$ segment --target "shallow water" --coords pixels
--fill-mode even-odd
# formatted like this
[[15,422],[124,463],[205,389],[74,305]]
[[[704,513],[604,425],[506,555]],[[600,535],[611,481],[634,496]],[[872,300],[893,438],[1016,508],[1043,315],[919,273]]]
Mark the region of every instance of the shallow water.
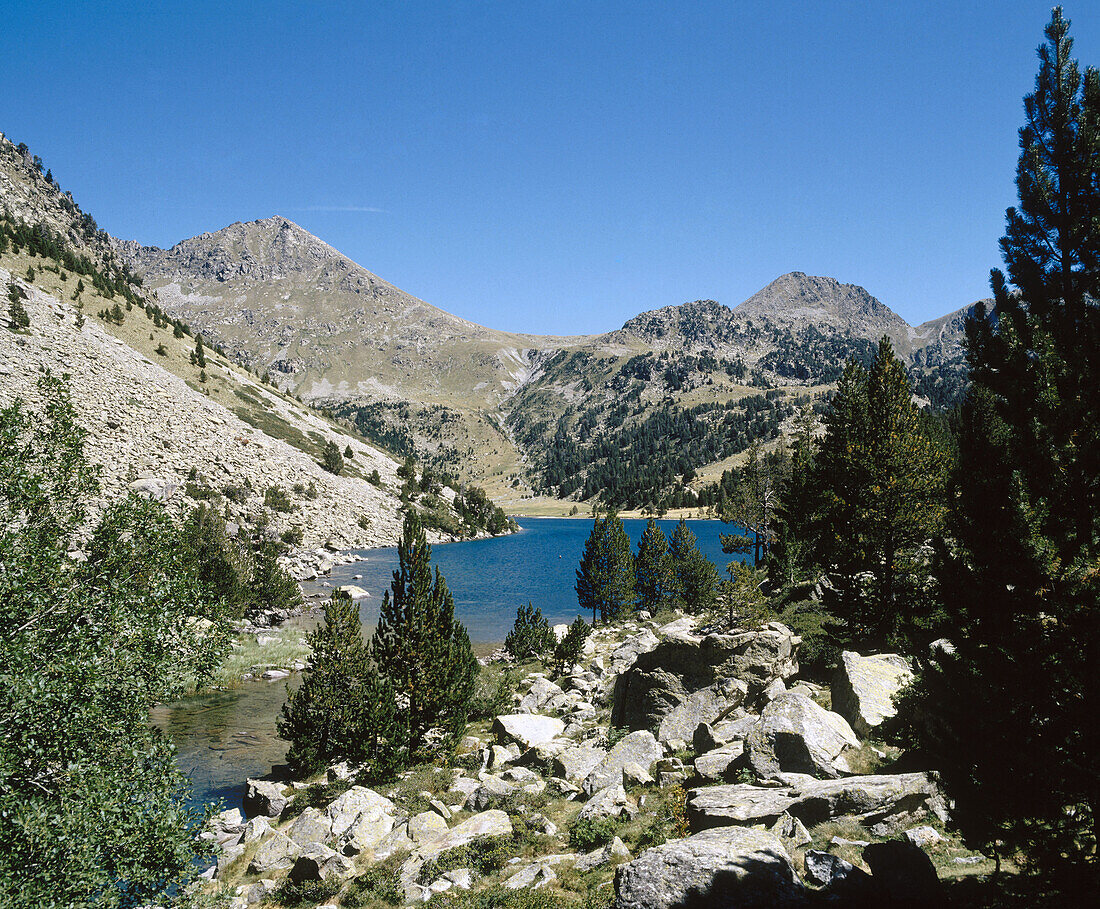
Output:
[[[457,617],[466,624],[475,645],[502,641],[514,621],[517,608],[530,602],[539,607],[552,624],[571,622],[579,613],[574,588],[575,572],[593,523],[587,519],[523,518],[521,533],[492,539],[433,546],[432,562],[439,566],[454,597]],[[290,680],[247,682],[231,690],[198,695],[154,711],[153,720],[176,744],[179,766],[192,778],[195,802],[224,801],[227,807],[240,807],[247,777],[262,776],[284,759],[287,745],[275,735],[275,724],[286,695],[288,681],[296,687],[301,676],[292,676]],[[363,550],[366,561],[335,567],[328,578],[305,585],[307,593],[327,594],[331,586],[354,583],[372,594],[360,604],[365,626],[375,625],[384,590],[388,589],[397,561],[397,549]],[[722,554],[719,534],[733,529],[717,521],[688,521],[689,527],[696,534],[700,551],[723,569],[732,557]],[[635,550],[646,521],[627,519],[624,523]],[[675,529],[676,521],[659,521],[667,536]]]

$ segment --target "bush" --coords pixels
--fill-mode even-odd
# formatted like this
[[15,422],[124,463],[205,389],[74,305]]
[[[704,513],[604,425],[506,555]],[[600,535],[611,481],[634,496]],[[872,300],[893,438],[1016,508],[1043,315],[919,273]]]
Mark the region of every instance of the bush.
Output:
[[507,674],[491,667],[484,667],[479,674],[474,694],[470,703],[470,720],[489,719],[510,712],[514,706],[513,688]]
[[587,852],[611,842],[615,835],[619,825],[616,821],[610,818],[578,818],[569,829],[569,843],[571,847],[582,852]]
[[287,529],[281,534],[281,541],[289,545],[301,546],[303,542],[303,529],[299,526],[295,526]]
[[584,645],[592,628],[579,615],[570,626],[567,633],[554,649],[555,672],[560,675],[574,667],[583,655]]
[[368,478],[368,482],[377,487],[381,487],[382,481],[378,470],[374,468]]
[[529,604],[518,608],[514,626],[507,636],[504,646],[517,662],[521,662],[550,654],[556,643],[556,638],[548,622],[542,614],[540,609]]
[[404,902],[405,896],[398,869],[391,864],[384,863],[370,867],[366,872],[352,880],[340,898],[340,905],[346,909],[364,909],[374,903],[398,906]]
[[417,881],[423,885],[430,884],[445,872],[466,867],[479,876],[487,876],[495,874],[501,870],[512,856],[513,839],[508,836],[481,837],[465,845],[446,850],[434,859],[429,860],[421,867]]
[[264,495],[264,505],[278,511],[286,513],[294,511],[296,507],[287,492],[277,485],[273,485],[266,489]]
[[288,879],[272,894],[274,901],[288,908],[309,905],[313,906],[326,902],[340,890],[340,883],[336,881],[307,881],[299,883],[295,883]]
[[330,440],[324,447],[321,460],[321,466],[326,470],[335,475],[341,474],[344,468],[344,457],[341,453],[337,444]]

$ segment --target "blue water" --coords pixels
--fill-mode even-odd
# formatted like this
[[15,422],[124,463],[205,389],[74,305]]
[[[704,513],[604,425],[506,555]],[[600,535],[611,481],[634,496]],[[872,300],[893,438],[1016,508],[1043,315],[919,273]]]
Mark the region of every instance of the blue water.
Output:
[[[466,625],[473,643],[501,642],[514,621],[517,608],[529,602],[540,608],[551,624],[571,622],[579,613],[574,587],[576,571],[593,524],[591,520],[552,518],[521,518],[521,532],[508,536],[468,542],[432,546],[432,564],[438,565],[455,600],[456,616]],[[366,626],[375,625],[383,594],[389,588],[397,561],[397,548],[360,551],[367,561],[335,568],[325,580],[331,585],[354,584],[368,591],[372,597],[361,601],[361,615]],[[735,557],[722,554],[719,533],[733,533],[734,527],[712,520],[688,520],[689,529],[697,536],[699,550],[725,572],[725,565]],[[642,519],[623,520],[635,550],[647,523]],[[671,535],[678,521],[664,520],[657,522],[666,535]],[[321,581],[306,585],[307,592],[328,593]],[[352,580],[359,573],[363,579]]]
[[[523,518],[521,533],[493,539],[432,546],[432,562],[440,568],[456,601],[456,614],[467,627],[474,644],[501,642],[514,622],[517,607],[531,601],[554,624],[572,621],[579,614],[574,588],[575,572],[593,522],[579,519]],[[288,682],[256,680],[227,691],[204,693],[155,710],[153,720],[176,745],[178,765],[191,777],[194,802],[223,801],[227,807],[240,807],[247,777],[263,776],[284,758],[287,745],[275,735],[276,721],[287,693]],[[367,561],[336,567],[327,578],[305,585],[307,592],[328,594],[328,585],[355,584],[371,592],[371,597],[362,601],[361,614],[367,627],[375,625],[383,593],[388,587],[397,564],[397,548],[361,551]],[[722,554],[719,534],[733,529],[716,521],[688,521],[698,539],[699,550],[723,570],[732,557]],[[635,548],[647,522],[627,519],[624,523]],[[666,535],[674,531],[676,521],[659,521]],[[289,681],[292,687],[300,680],[295,676]]]

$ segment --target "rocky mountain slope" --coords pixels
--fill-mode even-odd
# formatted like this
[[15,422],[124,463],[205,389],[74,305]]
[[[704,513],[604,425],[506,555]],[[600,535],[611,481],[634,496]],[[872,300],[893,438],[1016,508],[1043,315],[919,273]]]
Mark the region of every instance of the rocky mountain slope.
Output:
[[584,501],[596,496],[621,508],[691,498],[682,483],[686,474],[694,491],[718,477],[754,439],[771,440],[781,435],[793,414],[827,393],[850,357],[866,359],[884,334],[910,363],[919,393],[935,405],[949,403],[965,381],[960,345],[965,309],[913,329],[862,287],[797,272],[782,276],[733,309],[713,301],[697,301],[641,313],[616,330],[596,336],[554,337],[499,332],[455,317],[392,286],[284,217],[237,224],[160,249],[108,237],[7,140],[0,143],[0,203],[29,223],[43,222],[94,253],[105,268],[140,274],[161,309],[212,339],[234,359],[283,390],[318,405],[397,457],[413,454],[436,470],[477,482],[508,508],[522,510],[532,494]]
[[[115,245],[42,170],[34,159],[0,135],[0,292],[4,297],[0,328],[0,407],[19,397],[32,402],[38,397],[37,379],[48,370],[66,376],[92,461],[101,467],[101,504],[130,491],[159,498],[180,509],[206,501],[237,523],[264,523],[295,546],[343,548],[392,545],[399,535],[403,503],[397,463],[358,436],[253,376],[210,346],[202,351],[188,324],[168,318],[148,297],[116,252]],[[413,495],[414,504],[454,522],[452,490],[443,490],[441,496]],[[318,459],[330,441],[345,453],[345,468],[339,476],[322,469]],[[19,299],[31,322],[26,331],[12,324],[7,311],[12,294]]]

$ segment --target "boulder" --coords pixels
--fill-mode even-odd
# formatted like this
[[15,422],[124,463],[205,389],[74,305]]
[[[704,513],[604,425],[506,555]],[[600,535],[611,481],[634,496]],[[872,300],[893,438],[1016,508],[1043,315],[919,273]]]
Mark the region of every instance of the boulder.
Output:
[[275,782],[265,780],[249,779],[243,803],[244,810],[248,816],[261,815],[270,818],[278,818],[285,810],[289,802],[288,797],[283,794],[283,787]]
[[353,786],[326,806],[323,813],[330,821],[332,837],[339,838],[354,826],[358,829],[356,836],[361,840],[373,838],[375,843],[392,829],[397,808],[391,800],[365,787]]
[[535,862],[525,867],[504,880],[503,885],[506,889],[527,889],[531,890],[538,889],[555,881],[557,877],[551,866],[544,862]]
[[262,842],[249,865],[248,871],[255,874],[262,874],[274,870],[289,870],[302,850],[299,846],[283,833],[277,831],[266,840]]
[[[658,730],[663,719],[692,694],[706,688],[734,680],[743,682],[747,697],[754,697],[776,678],[786,678],[798,672],[797,649],[800,639],[780,623],[771,623],[760,631],[731,634],[712,634],[700,639],[692,637],[673,637],[638,655],[632,666],[618,677],[615,684],[611,724],[619,728]],[[696,724],[682,733],[683,738],[690,739]]]
[[845,904],[872,905],[876,903],[876,886],[870,875],[853,864],[827,852],[809,849],[804,856],[804,866],[807,880],[821,886],[836,900],[842,900]]
[[646,731],[638,731],[624,736],[590,772],[583,782],[582,789],[586,795],[591,795],[608,785],[621,782],[623,769],[627,764],[636,763],[647,771],[663,756],[663,750],[651,733]]
[[697,754],[703,754],[731,743],[743,741],[749,734],[759,719],[758,715],[746,713],[735,709],[730,718],[716,720],[713,724],[701,723],[695,730],[691,739],[693,748]]
[[287,836],[301,848],[321,844],[326,844],[332,837],[332,823],[322,810],[311,807],[305,809],[291,824],[285,831]]
[[554,776],[562,778],[572,782],[581,782],[609,755],[606,750],[590,744],[582,744],[561,751],[551,762],[551,771]]
[[560,735],[564,730],[565,726],[563,722],[556,718],[530,714],[500,715],[493,720],[492,729],[502,744],[515,743],[525,750],[539,743],[548,741]]
[[289,879],[295,883],[314,881],[341,880],[354,874],[354,864],[346,857],[324,846],[314,846],[297,857],[289,874]]
[[927,849],[941,842],[943,838],[932,826],[923,825],[905,830],[903,836],[910,843],[922,849]]
[[841,653],[841,664],[831,685],[832,709],[846,719],[856,733],[864,737],[870,736],[871,730],[896,713],[893,701],[898,691],[911,681],[913,674],[909,661],[896,654],[879,654],[865,657],[849,650]]
[[647,850],[635,860],[619,866],[615,876],[616,909],[696,909],[737,906],[741,909],[769,909],[802,904],[803,888],[796,877],[789,857],[778,839],[765,831],[732,827],[706,831]]
[[497,809],[492,809],[472,816],[449,830],[443,837],[421,848],[420,853],[424,859],[432,858],[450,849],[458,847],[480,838],[494,836],[511,836],[513,832],[511,821],[504,811]]
[[612,863],[617,860],[627,859],[631,858],[631,853],[620,838],[616,836],[611,843],[580,856],[574,861],[574,869],[580,872],[585,873],[592,870]]
[[722,679],[714,684],[690,693],[661,719],[657,735],[659,741],[685,740],[691,741],[694,733],[700,723],[711,723],[724,714],[741,705],[748,692],[748,684],[738,679]]
[[943,806],[943,797],[934,774],[921,772],[893,775],[855,776],[837,780],[807,780],[802,786],[764,787],[745,785],[710,786],[690,790],[687,803],[688,817],[693,831],[726,825],[775,824],[785,811],[810,826],[832,818],[848,815],[855,816],[866,824],[899,814],[910,816],[928,811],[939,812]]
[[410,839],[417,845],[433,842],[446,834],[448,830],[448,826],[446,822],[440,815],[433,811],[419,813],[410,818],[407,827],[407,833]]
[[558,685],[542,676],[536,678],[531,687],[528,694],[521,699],[518,709],[520,713],[536,713],[540,711],[555,698],[564,694],[563,690]]
[[697,775],[704,780],[720,782],[729,781],[736,770],[736,766],[744,754],[744,742],[737,741],[709,752],[696,758],[694,762]]
[[638,809],[637,805],[627,794],[621,783],[605,787],[591,797],[582,808],[578,816],[579,819],[594,820],[609,818],[620,819],[632,819],[637,813]]
[[925,907],[943,905],[944,892],[932,861],[923,850],[907,841],[891,841],[882,843],[873,843],[864,848],[862,856],[870,870],[877,889],[884,899],[884,904],[900,907]]
[[790,771],[824,777],[835,778],[850,771],[842,756],[847,749],[859,747],[859,741],[845,720],[837,714],[826,710],[804,695],[789,692],[776,698],[764,708],[759,722],[754,726],[746,741],[749,762],[756,773],[764,779],[772,778],[778,773]]
[[491,807],[499,807],[507,802],[518,788],[513,784],[494,776],[487,776],[475,792],[467,799],[466,804],[467,809],[475,811],[481,811]]

